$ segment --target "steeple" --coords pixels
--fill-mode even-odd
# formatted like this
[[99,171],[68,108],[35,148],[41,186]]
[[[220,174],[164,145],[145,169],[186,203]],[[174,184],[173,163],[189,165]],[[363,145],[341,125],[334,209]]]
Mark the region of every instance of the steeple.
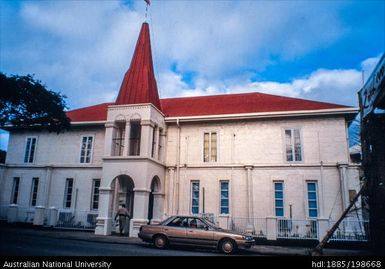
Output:
[[161,108],[153,67],[150,38],[149,31],[149,26],[147,22],[143,22],[135,49],[130,66],[125,75],[121,86],[119,94],[116,100],[116,105],[129,104],[151,103],[160,110]]

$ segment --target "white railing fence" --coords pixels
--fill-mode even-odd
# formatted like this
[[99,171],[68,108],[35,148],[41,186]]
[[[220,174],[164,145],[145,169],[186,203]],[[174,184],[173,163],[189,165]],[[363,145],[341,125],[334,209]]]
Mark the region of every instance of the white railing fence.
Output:
[[229,229],[239,232],[250,233],[254,236],[256,237],[265,238],[267,234],[267,222],[266,218],[256,218],[236,217],[232,217],[231,220]]
[[57,222],[55,226],[55,228],[59,228],[82,229],[95,229],[96,225],[96,218],[98,215],[98,213],[93,211],[70,210],[63,209],[59,209],[58,212],[57,218]]
[[281,219],[277,219],[277,238],[296,239],[318,239],[318,220],[303,220]]
[[20,222],[29,223],[33,223],[35,211],[35,208],[33,207],[23,207],[19,206],[17,210],[17,221]]
[[[318,220],[309,220],[275,219],[270,218],[268,223],[268,218],[229,217],[225,222],[221,221],[223,228],[229,229],[240,232],[251,233],[254,237],[263,238],[268,238],[268,233],[271,238],[284,239],[307,239],[320,240],[320,233],[324,233],[324,230],[320,231]],[[98,215],[96,211],[56,209],[49,208],[44,210],[44,223],[41,225],[52,225],[56,228],[73,229],[92,230],[96,228],[96,219]],[[369,221],[346,218],[341,222],[329,241],[357,241],[364,242],[369,240]],[[37,210],[33,207],[4,204],[0,204],[0,220],[8,220],[12,219],[13,222],[33,223]],[[220,218],[212,214],[200,214],[198,215],[218,225]],[[322,225],[322,227],[330,229],[337,221],[327,221],[326,226]],[[169,217],[165,213],[162,219]],[[272,230],[276,235],[272,237]]]
[[[368,241],[369,235],[369,221],[367,220],[356,220],[344,219],[339,225],[336,231],[335,231],[330,239],[332,241]],[[329,221],[329,229],[337,222],[335,221]]]

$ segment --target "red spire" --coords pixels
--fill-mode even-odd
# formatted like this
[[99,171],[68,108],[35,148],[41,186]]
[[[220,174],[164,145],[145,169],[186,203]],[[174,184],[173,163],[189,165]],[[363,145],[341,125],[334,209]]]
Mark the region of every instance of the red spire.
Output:
[[151,48],[149,29],[149,25],[145,21],[142,26],[131,63],[130,66],[125,75],[121,86],[119,94],[116,100],[116,105],[129,104],[151,103],[159,109],[161,109],[157,87],[153,67]]

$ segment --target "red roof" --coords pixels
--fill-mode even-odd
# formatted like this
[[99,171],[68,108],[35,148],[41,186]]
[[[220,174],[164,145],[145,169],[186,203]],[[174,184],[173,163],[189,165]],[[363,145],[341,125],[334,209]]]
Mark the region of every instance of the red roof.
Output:
[[[326,109],[347,108],[348,106],[334,104],[288,97],[279,96],[261,93],[245,93],[243,94],[231,94],[193,97],[169,98],[160,100],[162,110],[166,117],[201,116],[214,115],[252,113],[271,112],[297,111],[304,110],[317,110]],[[106,103],[97,105],[79,109],[67,112],[67,116],[74,122],[87,121],[95,121],[106,120],[107,116],[107,106],[115,103]]]
[[113,105],[115,103],[104,103],[96,105],[87,107],[73,110],[66,112],[67,117],[68,117],[74,122],[96,121],[105,121],[107,118],[107,109],[109,105]]
[[118,96],[115,103],[119,105],[124,104],[153,103],[159,110],[161,107],[158,94],[157,85],[154,74],[150,39],[148,23],[143,23],[136,45],[133,57],[130,66],[125,75]]

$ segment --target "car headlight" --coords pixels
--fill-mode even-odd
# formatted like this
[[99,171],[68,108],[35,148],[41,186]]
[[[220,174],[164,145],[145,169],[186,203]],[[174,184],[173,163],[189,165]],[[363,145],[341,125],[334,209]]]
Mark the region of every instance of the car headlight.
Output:
[[243,239],[248,241],[252,241],[253,239],[253,237],[251,236],[243,236]]

